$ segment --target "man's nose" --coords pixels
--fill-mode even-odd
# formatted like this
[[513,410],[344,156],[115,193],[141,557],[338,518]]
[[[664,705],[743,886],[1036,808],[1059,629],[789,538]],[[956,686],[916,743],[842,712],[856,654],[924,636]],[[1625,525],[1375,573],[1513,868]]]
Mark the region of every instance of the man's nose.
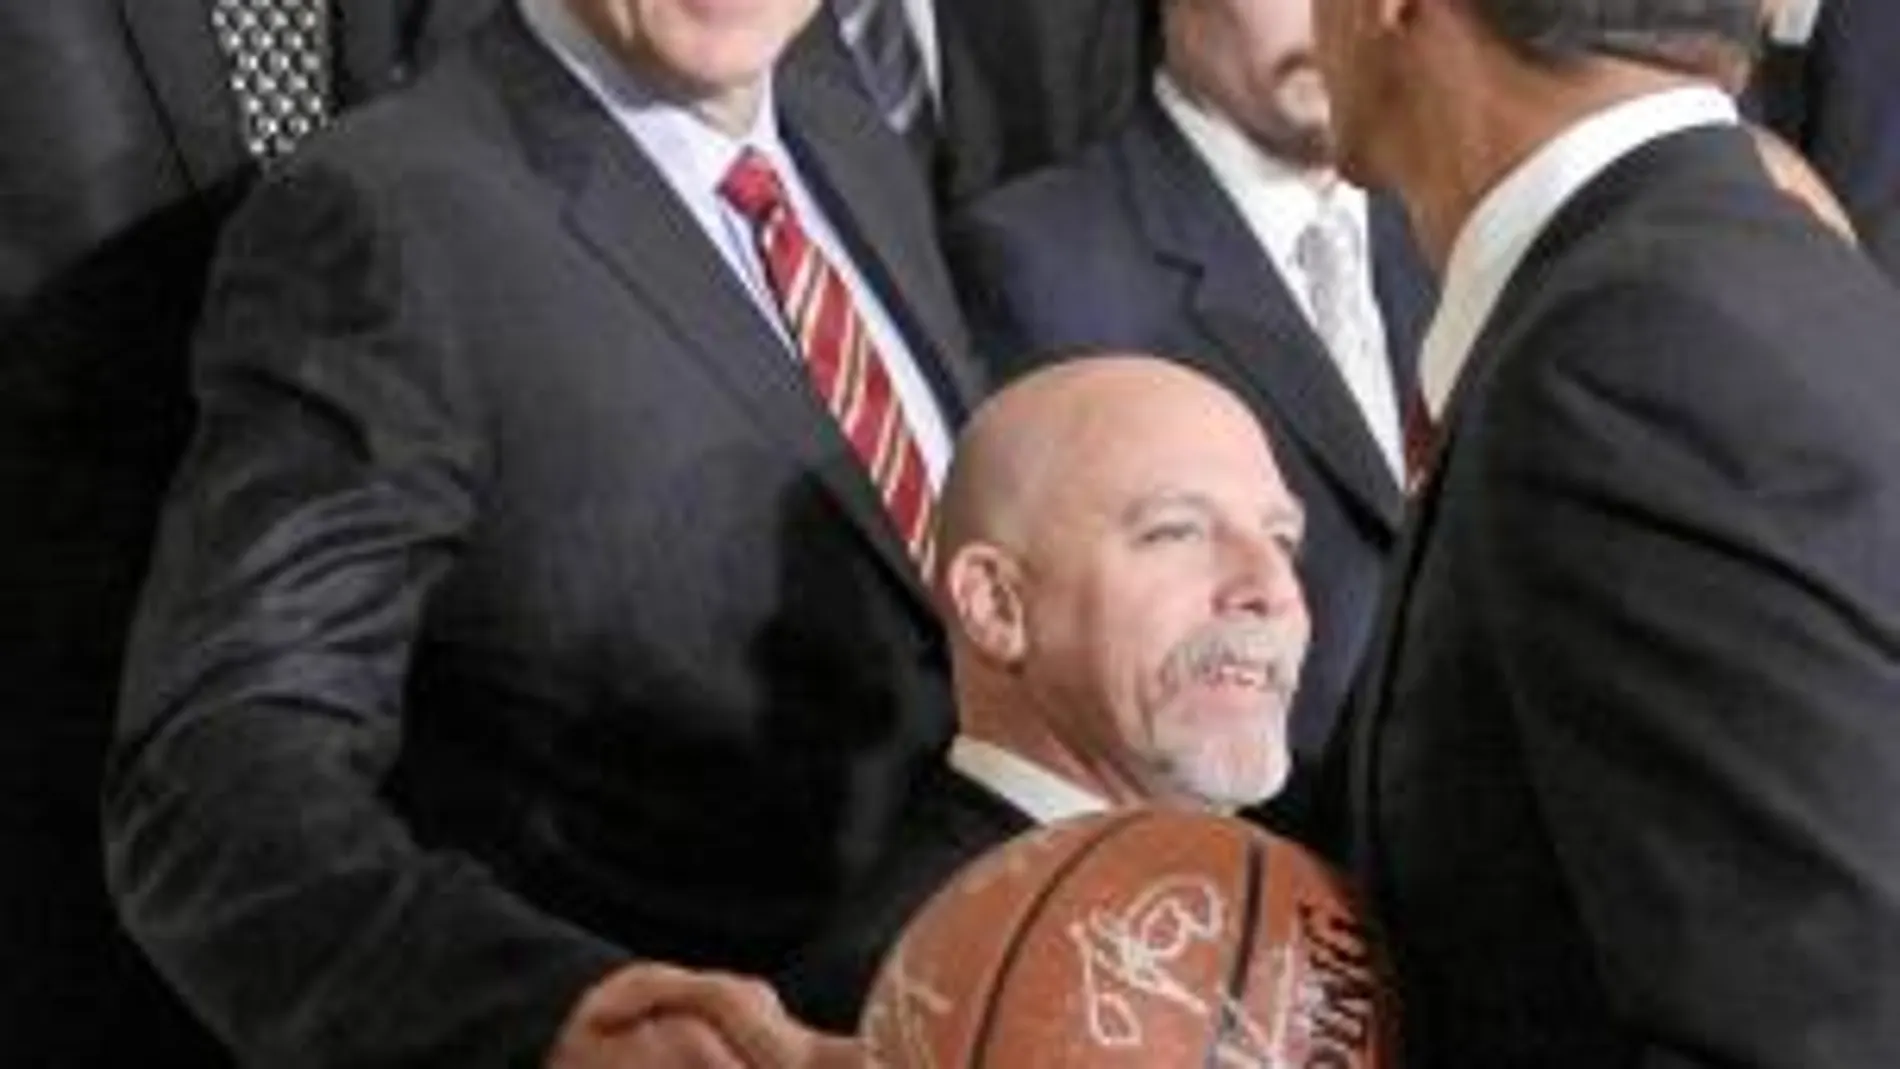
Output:
[[1303,606],[1303,593],[1292,553],[1283,542],[1263,534],[1238,533],[1227,539],[1223,554],[1223,578],[1220,590],[1220,609],[1225,612],[1244,612],[1263,617],[1272,617]]

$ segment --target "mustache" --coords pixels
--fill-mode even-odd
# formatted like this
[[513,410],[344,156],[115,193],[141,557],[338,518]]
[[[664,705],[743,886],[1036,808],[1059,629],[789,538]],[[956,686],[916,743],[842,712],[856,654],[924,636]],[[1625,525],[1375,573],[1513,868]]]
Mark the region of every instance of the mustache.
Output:
[[1271,73],[1275,80],[1283,80],[1299,73],[1320,73],[1316,52],[1309,48],[1296,48],[1278,58],[1271,68]]
[[1205,685],[1239,683],[1289,700],[1295,692],[1305,652],[1305,637],[1298,627],[1284,619],[1217,620],[1198,629],[1171,649],[1161,668],[1161,683],[1170,694],[1190,684]]

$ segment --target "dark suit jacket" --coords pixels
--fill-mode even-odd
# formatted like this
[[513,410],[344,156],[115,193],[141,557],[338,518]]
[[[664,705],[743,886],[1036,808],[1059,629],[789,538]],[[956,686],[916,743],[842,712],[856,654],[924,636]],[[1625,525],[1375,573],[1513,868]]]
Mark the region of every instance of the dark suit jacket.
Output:
[[[360,113],[264,183],[228,230],[195,352],[199,426],[170,503],[133,641],[107,798],[109,862],[123,919],[186,997],[249,1062],[274,1066],[537,1065],[550,1034],[585,987],[630,955],[771,974],[881,846],[914,765],[951,727],[940,634],[919,581],[862,467],[789,353],[657,170],[595,100],[533,39],[511,6],[403,96]],[[978,389],[921,184],[904,170],[902,145],[840,85],[784,70],[777,93],[787,139],[956,418]]]
[[1462,1069],[1892,1067],[1900,1054],[1900,824],[1890,803],[1900,785],[1900,573],[1891,550],[1900,527],[1899,297],[1880,275],[1773,190],[1741,132],[1703,129],[1665,137],[1615,164],[1562,209],[1510,282],[1453,395],[1437,472],[1417,508],[1349,739],[1353,865],[1391,936],[1407,1015],[1409,1067]]
[[[940,0],[935,4],[941,76],[938,141],[930,167],[932,184],[941,204],[959,205],[1015,177],[1070,158],[1083,147],[1117,129],[1144,95],[1158,47],[1156,5],[1146,0]],[[822,57],[855,82],[853,61],[838,36],[835,19],[821,17],[814,20],[800,47]]]
[[1900,7],[1889,0],[1823,0],[1813,37],[1804,48],[1771,47],[1762,59],[1749,95],[1753,112],[1806,154],[1844,202],[1868,251],[1894,278],[1900,278],[1900,77],[1895,77],[1894,62],[1900,55]]
[[[0,946],[10,963],[0,974],[0,1063],[84,1067],[140,1059],[164,1065],[206,1065],[216,1054],[116,929],[99,870],[98,786],[124,638],[164,487],[191,420],[184,359],[217,228],[251,176],[204,0],[18,0],[0,6],[0,605],[0,705],[9,715],[0,743],[0,778],[8,804],[0,809]],[[340,21],[339,89],[351,104],[421,53],[455,17],[493,0],[442,0],[442,4],[350,2]],[[404,10],[414,32],[370,32]]]
[[[1270,430],[1284,475],[1307,509],[1307,538],[1299,568],[1316,630],[1293,716],[1293,749],[1304,760],[1320,755],[1371,628],[1383,566],[1403,516],[1403,495],[1326,351],[1276,269],[1212,174],[1158,106],[1149,102],[1123,131],[1075,161],[999,191],[975,205],[950,234],[951,257],[982,352],[1008,375],[1075,351],[1109,348],[1149,351],[1175,358],[1224,382],[1246,400]],[[1412,383],[1417,345],[1432,297],[1428,275],[1414,253],[1404,221],[1390,204],[1375,202],[1373,229],[1377,289],[1388,330],[1395,383]]]
[[1035,821],[1005,799],[943,763],[932,767],[920,780],[903,810],[892,849],[813,943],[801,951],[780,985],[792,995],[787,1007],[803,1019],[833,1031],[853,1032],[880,963],[914,914],[963,867],[993,847],[1032,827]]

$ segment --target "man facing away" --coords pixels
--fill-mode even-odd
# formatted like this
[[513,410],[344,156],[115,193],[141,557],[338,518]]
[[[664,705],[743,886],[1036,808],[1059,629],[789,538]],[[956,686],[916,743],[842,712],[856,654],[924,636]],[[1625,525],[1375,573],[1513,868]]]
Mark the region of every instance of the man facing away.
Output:
[[354,114],[270,173],[227,231],[195,347],[196,436],[176,480],[132,642],[105,799],[109,873],[121,918],[167,978],[245,1063],[263,1066],[792,1066],[845,1051],[794,1026],[766,992],[729,974],[773,974],[881,848],[918,762],[951,734],[947,669],[924,581],[935,492],[953,428],[978,389],[920,179],[855,90],[778,60],[817,0],[514,0],[404,93]]
[[1756,35],[1758,0],[1331,0],[1319,8],[1318,37],[1347,173],[1400,191],[1429,256],[1443,267],[1442,303],[1421,357],[1423,393],[1441,428],[1436,459],[1417,506],[1337,769],[1348,806],[1346,853],[1389,937],[1406,1009],[1407,1065],[1423,1069],[1883,1068],[1900,1062],[1900,820],[1887,802],[1900,787],[1900,577],[1892,547],[1900,526],[1899,297],[1878,270],[1770,182],[1728,96],[1701,75]]
[[1433,294],[1398,204],[1342,181],[1334,168],[1328,100],[1312,57],[1312,0],[1162,0],[1164,56],[1151,90],[1124,129],[1071,164],[1023,180],[979,201],[952,232],[949,248],[983,356],[1011,373],[1075,352],[1124,347],[1174,358],[1224,382],[1273,428],[1280,466],[1306,508],[1311,536],[1299,566],[1313,614],[1314,642],[1291,726],[1296,781],[1273,807],[1281,827],[1297,831],[1304,769],[1322,754],[1370,633],[1382,575],[1404,514],[1405,456],[1402,416],[1415,396],[1415,355]]
[[1279,790],[1288,774],[1287,721],[1310,631],[1294,563],[1303,540],[1304,513],[1281,479],[1265,434],[1245,404],[1210,379],[1159,357],[1116,355],[1076,359],[1029,374],[985,403],[963,434],[946,490],[937,596],[949,630],[960,730],[945,765],[926,776],[906,809],[895,851],[819,942],[800,956],[787,988],[804,998],[793,1007],[822,1024],[850,1027],[881,958],[912,913],[968,859],[1032,825],[1118,806],[1146,804],[1226,811],[1263,801]]

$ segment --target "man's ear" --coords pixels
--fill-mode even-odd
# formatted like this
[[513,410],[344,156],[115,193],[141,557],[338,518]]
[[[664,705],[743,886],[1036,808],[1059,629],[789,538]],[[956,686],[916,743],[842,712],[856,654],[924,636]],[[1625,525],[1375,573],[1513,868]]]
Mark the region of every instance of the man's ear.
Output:
[[1023,659],[1029,642],[1021,570],[1014,558],[1000,547],[976,541],[961,546],[944,571],[944,587],[953,619],[949,622],[961,633],[968,644],[988,658],[1012,669]]
[[[1420,15],[1422,5],[1421,0],[1376,0],[1375,7],[1376,11],[1375,26],[1382,31],[1388,31],[1406,25]],[[1446,0],[1428,0],[1433,4],[1442,6]]]

